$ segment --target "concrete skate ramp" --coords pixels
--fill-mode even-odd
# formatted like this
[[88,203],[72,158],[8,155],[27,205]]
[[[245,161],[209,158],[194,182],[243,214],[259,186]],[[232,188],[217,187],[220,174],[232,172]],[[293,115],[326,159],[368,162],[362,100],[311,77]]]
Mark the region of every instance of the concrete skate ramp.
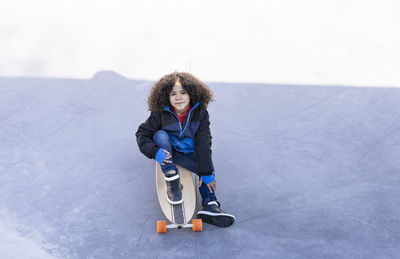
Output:
[[156,234],[156,221],[164,218],[158,204],[155,186],[154,161],[148,159],[138,151],[134,134],[139,124],[147,118],[146,98],[153,82],[127,79],[113,72],[99,72],[90,80],[30,78],[0,78],[0,258],[240,258],[244,256],[270,258],[397,258],[400,252],[400,89],[286,85],[209,83],[215,94],[215,101],[209,107],[213,140],[213,155],[217,178],[217,196],[224,210],[237,216],[237,223],[229,228],[219,228],[205,224],[203,233],[194,233],[190,230],[172,230],[162,235]]

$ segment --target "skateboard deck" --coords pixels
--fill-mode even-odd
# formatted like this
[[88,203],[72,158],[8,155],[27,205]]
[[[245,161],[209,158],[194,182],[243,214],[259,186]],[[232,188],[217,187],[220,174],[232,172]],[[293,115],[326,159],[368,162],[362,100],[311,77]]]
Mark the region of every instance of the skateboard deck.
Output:
[[[183,186],[182,191],[182,195],[183,201],[181,204],[173,205],[168,202],[167,197],[167,192],[165,178],[160,166],[157,162],[156,165],[156,184],[157,192],[159,203],[163,213],[168,220],[172,223],[172,225],[164,226],[163,225],[167,225],[165,221],[157,221],[157,232],[162,233],[166,232],[166,228],[173,228],[192,227],[194,231],[201,231],[202,226],[198,229],[201,224],[201,220],[193,220],[193,224],[189,224],[195,214],[197,197],[197,189],[195,186],[194,180],[191,172],[184,168],[178,165],[177,166],[180,176],[181,185]],[[159,232],[159,223],[161,225],[161,229]]]

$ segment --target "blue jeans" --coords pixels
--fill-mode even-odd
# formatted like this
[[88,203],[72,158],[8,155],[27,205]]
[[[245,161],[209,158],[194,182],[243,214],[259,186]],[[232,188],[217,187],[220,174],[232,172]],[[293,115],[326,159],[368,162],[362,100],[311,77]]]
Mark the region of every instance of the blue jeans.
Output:
[[[172,155],[171,159],[172,163],[166,163],[165,165],[161,165],[161,170],[165,173],[171,170],[176,170],[176,164],[177,164],[187,169],[192,172],[197,174],[196,163],[196,158],[194,153],[185,154],[177,151],[172,146],[167,132],[163,130],[159,130],[153,135],[153,139],[156,144],[161,148],[165,149]],[[208,188],[204,182],[203,182],[199,189],[202,199],[203,206],[210,201],[216,201],[217,199],[214,192],[210,192]]]

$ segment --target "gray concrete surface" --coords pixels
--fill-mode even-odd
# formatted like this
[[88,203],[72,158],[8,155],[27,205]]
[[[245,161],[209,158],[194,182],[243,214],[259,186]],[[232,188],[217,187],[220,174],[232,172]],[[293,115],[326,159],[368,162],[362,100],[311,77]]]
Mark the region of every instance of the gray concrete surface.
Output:
[[400,122],[400,88],[366,88],[323,86],[209,83],[215,94],[215,101],[209,108],[213,138],[213,155],[217,178],[217,194],[223,209],[237,217],[237,223],[229,228],[222,229],[206,224],[202,233],[194,233],[189,230],[174,230],[162,235],[156,234],[156,220],[164,219],[156,197],[154,163],[139,152],[134,135],[138,125],[147,118],[146,97],[153,82],[129,80],[113,72],[99,72],[90,80],[39,78],[0,78],[0,258],[211,258],[396,258],[400,255]]

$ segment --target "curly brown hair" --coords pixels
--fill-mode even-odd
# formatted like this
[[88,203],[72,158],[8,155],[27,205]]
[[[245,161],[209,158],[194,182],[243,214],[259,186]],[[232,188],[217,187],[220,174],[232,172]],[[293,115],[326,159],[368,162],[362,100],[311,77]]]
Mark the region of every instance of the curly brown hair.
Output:
[[187,91],[189,95],[190,99],[190,105],[194,106],[196,102],[200,102],[200,107],[206,109],[208,105],[213,99],[213,94],[209,87],[204,83],[191,74],[186,72],[173,72],[175,73],[168,74],[162,77],[158,82],[154,84],[150,92],[147,103],[150,111],[155,112],[159,112],[163,110],[166,106],[170,105],[169,96],[175,84],[178,80],[181,84],[183,89]]

